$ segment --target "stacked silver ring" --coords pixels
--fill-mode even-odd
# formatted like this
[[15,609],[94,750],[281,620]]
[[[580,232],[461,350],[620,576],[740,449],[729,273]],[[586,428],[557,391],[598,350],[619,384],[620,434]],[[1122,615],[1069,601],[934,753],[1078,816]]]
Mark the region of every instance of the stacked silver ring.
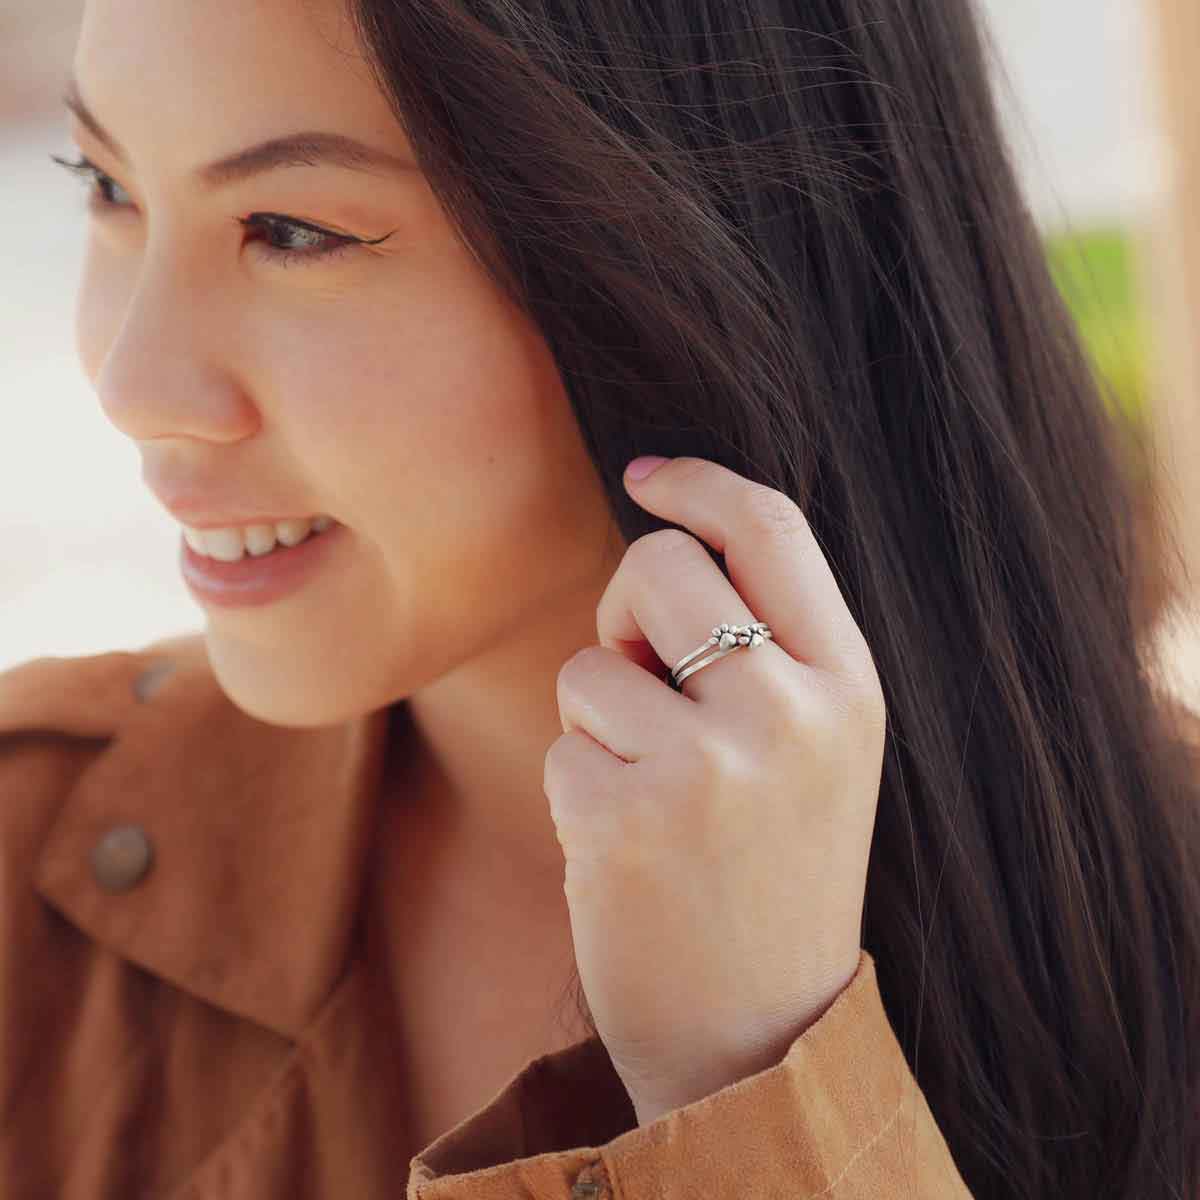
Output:
[[[754,622],[746,625],[725,623],[713,628],[711,637],[698,648],[675,664],[671,671],[668,682],[674,691],[682,691],[682,682],[693,673],[742,647],[753,647],[761,645],[774,636],[765,622]],[[688,666],[694,659],[713,646],[718,646],[717,650],[700,661]]]

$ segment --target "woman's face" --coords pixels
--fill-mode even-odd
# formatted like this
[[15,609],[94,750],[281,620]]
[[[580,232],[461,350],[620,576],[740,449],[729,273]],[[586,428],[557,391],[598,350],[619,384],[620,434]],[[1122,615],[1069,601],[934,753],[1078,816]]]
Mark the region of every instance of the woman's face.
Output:
[[[189,525],[225,525],[230,514],[281,518],[327,514],[343,525],[303,584],[267,604],[219,604],[203,599],[209,655],[223,688],[245,711],[273,723],[302,726],[332,723],[405,697],[462,664],[566,622],[576,631],[622,551],[601,484],[583,446],[552,356],[536,328],[493,286],[471,252],[459,242],[413,160],[411,147],[369,73],[340,4],[322,0],[155,0],[87,0],[74,72],[82,101],[121,149],[118,154],[78,120],[72,124],[82,154],[112,180],[92,202],[87,256],[78,307],[77,349],[107,417],[139,447],[146,484]],[[198,183],[197,169],[266,140],[310,130],[345,135],[402,161],[391,168],[294,163]],[[315,252],[341,243],[302,226],[378,242],[319,257]],[[240,222],[262,212],[304,224],[247,225]]]

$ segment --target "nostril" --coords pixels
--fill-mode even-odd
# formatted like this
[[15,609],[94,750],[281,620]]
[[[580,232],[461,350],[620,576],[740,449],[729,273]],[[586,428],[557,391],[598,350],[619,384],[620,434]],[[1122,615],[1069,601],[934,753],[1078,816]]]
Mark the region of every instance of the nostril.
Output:
[[172,660],[164,660],[141,674],[134,683],[134,692],[139,702],[145,702],[151,699],[174,670],[176,666]]

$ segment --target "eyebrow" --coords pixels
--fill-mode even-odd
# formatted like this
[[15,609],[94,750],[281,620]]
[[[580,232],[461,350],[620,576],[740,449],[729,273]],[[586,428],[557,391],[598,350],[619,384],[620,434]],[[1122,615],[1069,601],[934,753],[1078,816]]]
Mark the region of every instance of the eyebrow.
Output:
[[[211,190],[231,185],[274,169],[299,166],[333,166],[369,174],[392,173],[410,174],[419,170],[415,162],[368,145],[348,136],[331,132],[305,131],[272,138],[195,169],[193,173],[198,183]],[[87,106],[73,77],[68,82],[62,101],[88,131],[124,163],[128,163],[128,156],[117,140],[107,131]]]

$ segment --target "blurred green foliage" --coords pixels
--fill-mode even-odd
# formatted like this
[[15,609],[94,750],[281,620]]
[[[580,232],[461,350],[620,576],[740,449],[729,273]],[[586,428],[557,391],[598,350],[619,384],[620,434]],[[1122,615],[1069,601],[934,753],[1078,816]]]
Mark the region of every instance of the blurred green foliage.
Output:
[[1074,316],[1110,404],[1115,406],[1136,428],[1142,425],[1147,399],[1147,331],[1137,286],[1134,262],[1136,244],[1128,231],[1119,227],[1097,227],[1084,230],[1043,235],[1053,277]]

